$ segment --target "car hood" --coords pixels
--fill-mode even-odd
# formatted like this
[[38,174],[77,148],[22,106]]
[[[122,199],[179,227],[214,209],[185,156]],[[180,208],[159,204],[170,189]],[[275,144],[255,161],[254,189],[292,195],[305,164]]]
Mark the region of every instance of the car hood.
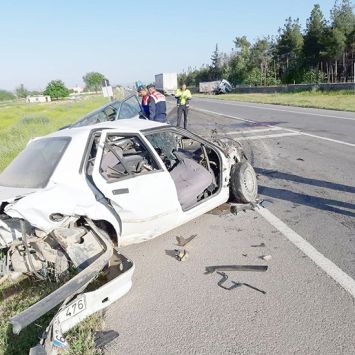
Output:
[[10,187],[0,186],[0,202],[12,202],[18,199],[36,191],[38,191],[38,189],[32,188],[24,188]]

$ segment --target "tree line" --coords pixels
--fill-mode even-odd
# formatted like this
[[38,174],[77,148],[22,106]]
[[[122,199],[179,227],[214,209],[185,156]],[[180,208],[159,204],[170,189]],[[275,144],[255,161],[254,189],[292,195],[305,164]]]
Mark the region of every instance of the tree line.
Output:
[[355,49],[355,17],[351,0],[337,0],[330,12],[330,18],[326,19],[319,4],[314,5],[306,24],[303,30],[298,19],[287,18],[283,27],[279,28],[277,37],[266,36],[251,43],[246,36],[237,36],[234,40],[234,47],[230,53],[223,53],[219,51],[217,43],[211,58],[211,63],[198,68],[191,68],[179,74],[179,80],[191,86],[198,86],[199,82],[227,79],[234,85],[242,84],[249,85],[274,85],[296,83],[319,83],[326,82],[331,83],[352,81],[354,77]]
[[[51,99],[58,99],[67,97],[72,92],[66,86],[62,80],[52,80],[46,86],[45,90],[41,91],[31,91],[25,88],[23,84],[22,84],[16,88],[14,93],[6,90],[0,90],[0,101],[18,99],[25,98],[32,95],[41,95],[39,94],[47,95],[51,97]],[[92,91],[96,92],[100,91],[102,86],[102,82],[105,77],[104,75],[98,72],[90,72],[85,74],[82,78],[84,82],[85,86],[84,91]]]

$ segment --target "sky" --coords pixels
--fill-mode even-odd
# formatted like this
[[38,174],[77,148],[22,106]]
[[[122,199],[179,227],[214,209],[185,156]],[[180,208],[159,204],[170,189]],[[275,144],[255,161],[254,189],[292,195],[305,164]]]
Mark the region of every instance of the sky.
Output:
[[83,86],[82,76],[91,71],[98,71],[104,74],[112,84],[127,84],[139,80],[148,83],[154,81],[154,74],[165,72],[180,72],[184,69],[210,63],[210,57],[217,43],[221,51],[230,52],[233,46],[233,39],[237,36],[246,35],[250,41],[266,35],[276,35],[278,28],[282,27],[287,17],[299,18],[303,28],[314,4],[319,3],[327,19],[335,0],[217,0],[193,0],[177,1],[157,0],[153,1],[85,0],[63,0],[59,1],[47,0],[0,0],[0,89],[13,90],[22,83],[27,89],[36,90],[43,89],[50,80],[61,79],[68,87]]

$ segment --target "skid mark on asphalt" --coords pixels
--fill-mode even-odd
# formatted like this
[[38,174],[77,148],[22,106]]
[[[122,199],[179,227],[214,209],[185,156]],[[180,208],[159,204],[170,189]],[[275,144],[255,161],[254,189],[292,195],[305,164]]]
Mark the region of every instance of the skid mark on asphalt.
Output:
[[264,208],[258,208],[256,210],[262,217],[278,230],[292,243],[306,255],[319,267],[325,272],[351,295],[355,298],[355,281],[335,264],[327,258],[316,249],[308,242],[268,210]]
[[[308,133],[301,131],[278,126],[280,128],[286,131],[297,133],[300,135],[308,136],[314,138],[323,140],[339,144],[355,147],[355,144],[343,141],[333,139],[321,136]],[[208,110],[202,109],[198,109],[194,108],[195,111],[198,111],[212,114],[220,116],[234,119],[238,120],[255,124],[259,124],[257,123],[259,122],[251,120],[242,118],[241,117],[224,114]],[[266,125],[270,128],[274,126]]]

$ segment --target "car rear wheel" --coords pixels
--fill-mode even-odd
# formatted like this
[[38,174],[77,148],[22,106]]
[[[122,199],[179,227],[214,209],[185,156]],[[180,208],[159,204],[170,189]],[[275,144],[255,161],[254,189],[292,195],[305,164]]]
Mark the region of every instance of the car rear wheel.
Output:
[[257,193],[258,187],[257,183],[256,174],[253,168],[250,163],[246,160],[233,165],[231,169],[230,187],[230,191],[231,199],[237,202],[246,203],[255,202],[257,197]]

